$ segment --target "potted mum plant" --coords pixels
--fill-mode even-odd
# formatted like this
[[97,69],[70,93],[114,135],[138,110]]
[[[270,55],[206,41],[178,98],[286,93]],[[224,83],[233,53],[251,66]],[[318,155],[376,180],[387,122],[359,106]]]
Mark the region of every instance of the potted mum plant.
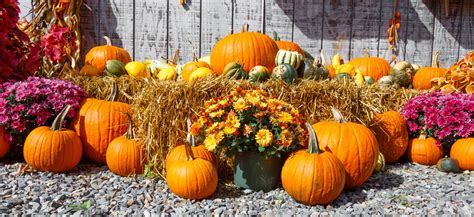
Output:
[[234,156],[234,184],[243,188],[268,191],[274,188],[280,179],[281,168],[286,154],[302,147],[305,143],[307,133],[304,128],[304,123],[297,109],[285,102],[271,97],[264,90],[245,90],[238,88],[229,95],[211,99],[205,102],[203,109],[196,118],[190,129],[192,135],[202,142],[208,150],[220,152],[227,156]]

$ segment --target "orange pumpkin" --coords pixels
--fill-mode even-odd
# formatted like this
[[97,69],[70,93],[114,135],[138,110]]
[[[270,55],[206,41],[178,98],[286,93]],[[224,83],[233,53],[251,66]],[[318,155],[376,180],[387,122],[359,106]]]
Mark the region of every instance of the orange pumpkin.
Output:
[[114,173],[121,176],[127,176],[135,174],[142,174],[144,170],[144,166],[147,162],[146,156],[141,141],[135,138],[133,134],[132,127],[132,119],[129,113],[126,113],[128,120],[128,128],[126,134],[122,136],[115,138],[108,146],[106,153],[106,162],[109,169]]
[[461,169],[474,171],[474,138],[463,138],[465,139],[460,139],[455,142],[451,148],[450,153],[450,157],[455,160],[457,160]]
[[388,75],[390,71],[390,66],[388,62],[384,59],[383,58],[371,57],[365,57],[361,58],[357,58],[353,59],[348,63],[354,66],[354,69],[359,69],[362,73],[364,76],[368,76],[372,77],[376,81],[382,77]]
[[318,137],[318,142],[323,150],[333,153],[343,163],[346,173],[346,180],[345,187],[352,189],[362,185],[369,177],[375,168],[379,152],[379,146],[376,138],[370,129],[360,124],[349,122],[347,122],[339,111],[333,107],[331,108],[335,121],[324,121],[314,124],[313,127]]
[[434,55],[432,63],[432,67],[421,67],[414,75],[412,83],[414,88],[417,89],[421,90],[430,89],[432,86],[431,79],[436,78],[443,77],[448,69],[443,68],[439,68],[439,63],[438,61],[439,53],[437,50]]
[[344,188],[346,177],[344,167],[339,159],[334,155],[327,151],[322,151],[319,149],[318,142],[316,135],[311,125],[307,122],[306,126],[308,129],[310,137],[309,142],[309,148],[306,150],[301,150],[294,153],[288,157],[283,166],[281,176],[282,186],[287,193],[297,201],[307,205],[312,205],[321,204],[319,205],[329,204],[339,196]]
[[99,76],[103,75],[104,71],[100,71],[94,66],[85,64],[81,69],[79,73],[80,75],[91,76]]
[[218,177],[217,170],[212,163],[202,158],[195,158],[191,150],[190,146],[186,144],[186,159],[173,162],[168,169],[166,173],[166,179],[169,189],[179,197],[191,199],[203,199],[212,195],[216,189],[218,181]]
[[275,66],[275,57],[279,49],[276,43],[269,37],[263,34],[256,32],[247,32],[248,25],[245,25],[241,33],[232,34],[225,37],[216,43],[211,52],[211,67],[218,75],[222,74],[226,65],[231,62],[237,62],[243,65],[246,72],[248,72],[254,67],[258,65],[264,66],[268,68],[270,72],[272,71]]
[[188,63],[184,64],[182,68],[181,73],[182,76],[185,81],[189,81],[189,78],[192,73],[193,72],[197,69],[203,67],[207,68],[211,68],[208,63],[207,63],[203,61],[198,61],[198,60],[194,53],[193,56],[193,61]]
[[403,116],[399,112],[393,111],[389,111],[382,114],[376,114],[373,119],[370,125],[370,128],[374,133],[378,141],[379,146],[379,150],[385,158],[385,162],[389,164],[396,162],[399,158],[403,156],[407,148],[409,139],[408,135],[407,124]]
[[101,100],[92,98],[88,98],[82,102],[81,107],[74,120],[74,128],[80,137],[84,147],[84,153],[86,157],[95,162],[100,163],[106,163],[106,153],[109,143],[114,139],[123,135],[127,130],[127,116],[123,113],[130,111],[130,107],[128,104],[120,102],[114,102],[117,92],[117,86],[114,82],[112,86],[112,92],[106,100]]
[[278,36],[276,32],[273,32],[274,36],[274,40],[277,45],[279,50],[282,49],[282,50],[295,51],[303,55],[303,57],[305,57],[305,53],[303,49],[297,44],[293,42],[289,41],[282,41]]
[[9,150],[10,146],[10,144],[5,137],[5,132],[3,126],[0,126],[0,158],[2,158],[6,155]]
[[407,149],[407,157],[410,162],[414,162],[425,165],[436,165],[438,161],[442,158],[443,154],[443,150],[442,146],[438,146],[436,143],[437,141],[433,138],[426,138],[426,136],[422,134],[419,138],[417,138],[410,140]]
[[82,156],[82,146],[81,141],[77,134],[74,131],[61,128],[63,121],[71,107],[70,105],[67,105],[58,115],[55,119],[51,127],[43,126],[34,129],[27,137],[23,149],[24,159],[29,165],[37,170],[53,172],[64,172],[73,169],[79,162]]
[[96,67],[101,73],[103,73],[107,61],[115,59],[120,61],[126,64],[131,61],[130,54],[124,49],[116,46],[112,46],[110,38],[103,36],[106,41],[106,45],[98,46],[92,48],[86,55],[85,60],[85,64],[91,65]]

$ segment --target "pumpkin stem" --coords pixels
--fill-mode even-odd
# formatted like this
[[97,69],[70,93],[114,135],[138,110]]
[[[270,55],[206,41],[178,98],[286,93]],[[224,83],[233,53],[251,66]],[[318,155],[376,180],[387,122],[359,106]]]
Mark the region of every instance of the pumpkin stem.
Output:
[[332,106],[331,107],[331,111],[336,122],[343,123],[347,123],[347,121],[342,114],[338,109]]
[[273,40],[276,41],[280,41],[281,40],[278,36],[277,32],[275,31],[273,31]]
[[190,161],[195,159],[194,156],[193,152],[192,151],[191,145],[189,143],[185,143],[184,146],[185,146],[186,156],[186,160]]
[[365,48],[364,53],[364,57],[369,58],[370,56],[368,48]]
[[191,121],[188,117],[187,122],[187,126],[188,134],[187,132],[186,142],[192,146],[190,147],[194,147],[196,146],[195,143],[195,139],[194,135],[191,134]]
[[112,45],[111,40],[108,36],[103,36],[103,37],[106,41],[106,45],[109,46],[111,46]]
[[248,32],[249,26],[249,24],[247,23],[245,23],[242,28],[242,32]]
[[439,52],[440,51],[436,50],[433,56],[432,63],[432,67],[435,68],[439,68]]
[[67,114],[71,108],[71,105],[67,104],[56,117],[54,120],[52,125],[50,129],[54,131],[61,131],[62,129],[62,125],[65,118]]
[[320,154],[321,154],[321,150],[320,150],[318,142],[315,131],[314,130],[310,123],[305,123],[305,125],[309,133],[309,142],[308,153],[311,154],[315,154],[313,153]]
[[118,87],[115,81],[112,83],[111,92],[107,98],[105,99],[108,101],[115,101],[118,91]]
[[129,140],[135,139],[134,138],[134,136],[132,128],[133,123],[132,122],[132,118],[130,113],[128,112],[123,112],[123,115],[124,113],[127,117],[127,120],[128,124],[127,131],[125,135],[125,137]]

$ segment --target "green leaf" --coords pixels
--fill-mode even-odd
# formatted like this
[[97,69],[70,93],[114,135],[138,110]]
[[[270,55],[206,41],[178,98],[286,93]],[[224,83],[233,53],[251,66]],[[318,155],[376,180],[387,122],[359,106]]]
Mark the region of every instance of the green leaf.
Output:
[[89,200],[86,201],[80,204],[80,207],[84,209],[89,209],[91,206],[91,201]]
[[258,146],[258,151],[261,152],[265,152],[265,147]]

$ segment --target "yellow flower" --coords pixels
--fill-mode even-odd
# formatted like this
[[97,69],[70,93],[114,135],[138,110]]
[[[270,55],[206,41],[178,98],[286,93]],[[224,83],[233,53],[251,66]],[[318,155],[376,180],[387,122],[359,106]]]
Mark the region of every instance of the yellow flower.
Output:
[[248,93],[247,93],[245,97],[249,103],[250,102],[253,105],[258,105],[256,104],[260,101],[259,97],[252,92]]
[[224,99],[219,101],[218,104],[219,105],[224,106],[228,106],[229,104],[229,99],[227,98]]
[[220,130],[220,126],[219,128],[220,124],[217,122],[213,123],[207,130],[206,128],[206,133],[209,134],[211,134],[219,131]]
[[293,116],[290,114],[286,112],[282,112],[277,116],[279,116],[278,119],[279,122],[286,123],[291,123],[293,120]]
[[233,103],[233,106],[236,111],[241,112],[249,108],[249,107],[246,102],[244,98],[239,98],[238,100]]
[[205,112],[208,113],[210,113],[216,111],[219,107],[219,105],[217,104],[212,104],[208,106]]
[[259,102],[258,105],[259,109],[264,110],[267,108],[267,103],[263,102]]
[[280,136],[282,143],[284,147],[289,147],[291,144],[293,140],[293,137],[290,131],[288,130],[283,130]]
[[224,132],[224,133],[228,135],[234,134],[240,126],[240,121],[238,117],[235,112],[232,111],[228,113],[227,119],[225,123]]
[[214,112],[213,112],[208,115],[212,118],[214,118],[219,117],[223,115],[224,114],[224,110],[219,110]]
[[244,131],[243,135],[246,136],[250,135],[253,131],[252,127],[248,126],[250,125],[245,125],[244,127]]
[[221,132],[217,134],[211,134],[206,137],[204,141],[205,148],[209,150],[210,151],[214,151],[220,141],[222,141],[223,137],[223,133]]
[[256,140],[257,144],[258,144],[263,147],[268,147],[273,141],[273,134],[267,129],[261,129],[257,132],[256,136]]

